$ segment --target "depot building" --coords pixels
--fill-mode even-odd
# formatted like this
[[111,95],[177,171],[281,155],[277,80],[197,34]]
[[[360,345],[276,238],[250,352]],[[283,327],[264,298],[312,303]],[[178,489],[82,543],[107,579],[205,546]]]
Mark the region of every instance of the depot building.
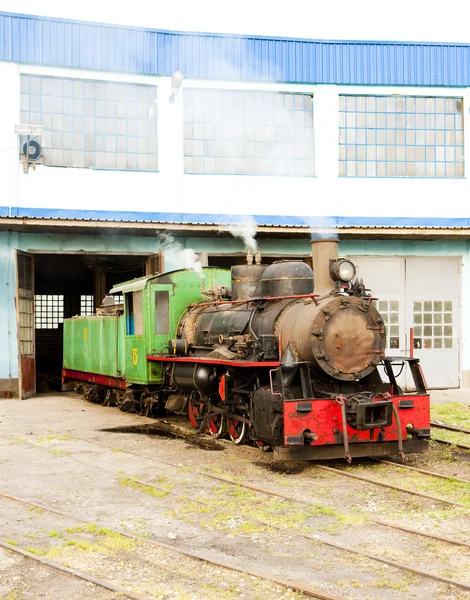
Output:
[[470,271],[468,259],[470,181],[465,177],[469,121],[470,45],[312,40],[172,32],[5,13],[0,13],[0,72],[2,107],[0,114],[0,340],[0,397],[25,397],[38,391],[60,389],[63,319],[93,313],[111,287],[135,277],[189,266],[188,256],[205,265],[226,267],[245,262],[246,236],[254,234],[264,262],[293,258],[309,259],[311,235],[338,236],[341,255],[352,259],[387,323],[387,354],[400,357],[413,353],[421,359],[429,388],[463,387],[470,383]]

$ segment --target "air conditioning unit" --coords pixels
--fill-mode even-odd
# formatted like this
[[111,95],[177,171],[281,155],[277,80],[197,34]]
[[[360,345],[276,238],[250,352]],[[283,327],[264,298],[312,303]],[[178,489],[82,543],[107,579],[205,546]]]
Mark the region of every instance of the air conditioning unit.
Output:
[[15,131],[19,137],[19,143],[21,159],[23,166],[24,173],[28,173],[30,164],[32,164],[34,169],[35,163],[42,157],[42,150],[40,141],[44,126],[36,125],[23,124],[15,126]]

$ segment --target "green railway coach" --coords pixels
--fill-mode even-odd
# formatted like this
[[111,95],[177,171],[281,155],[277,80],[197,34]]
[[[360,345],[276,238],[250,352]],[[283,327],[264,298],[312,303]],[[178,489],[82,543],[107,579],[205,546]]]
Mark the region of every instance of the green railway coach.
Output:
[[206,300],[203,290],[219,286],[230,286],[230,270],[217,268],[203,268],[201,275],[193,271],[181,270],[131,280],[114,287],[110,293],[123,295],[124,301],[120,311],[115,308],[92,316],[64,319],[63,384],[74,384],[86,394],[88,400],[103,401],[99,394],[106,389],[105,403],[120,405],[137,392],[141,392],[145,413],[145,397],[151,399],[152,392],[163,382],[163,365],[146,359],[147,355],[164,353],[170,339],[175,337],[177,325],[188,304]]

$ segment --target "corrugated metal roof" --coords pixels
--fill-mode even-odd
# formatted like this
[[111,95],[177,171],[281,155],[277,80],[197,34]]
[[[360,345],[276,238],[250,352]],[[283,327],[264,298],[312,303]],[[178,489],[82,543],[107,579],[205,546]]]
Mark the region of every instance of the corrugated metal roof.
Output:
[[237,224],[243,225],[247,220],[253,220],[257,226],[264,227],[311,229],[336,229],[340,228],[389,229],[403,228],[426,229],[465,229],[470,228],[470,218],[397,217],[359,216],[312,216],[266,215],[238,216],[219,214],[178,213],[125,211],[57,209],[0,206],[0,218],[15,219],[59,220],[89,222],[109,222],[164,225],[210,226],[219,228],[222,232],[226,226]]
[[187,77],[209,79],[330,84],[439,86],[457,87],[470,85],[470,44],[331,41],[161,31],[148,29],[41,17],[0,12],[0,60],[43,65],[153,75],[169,76],[179,70]]

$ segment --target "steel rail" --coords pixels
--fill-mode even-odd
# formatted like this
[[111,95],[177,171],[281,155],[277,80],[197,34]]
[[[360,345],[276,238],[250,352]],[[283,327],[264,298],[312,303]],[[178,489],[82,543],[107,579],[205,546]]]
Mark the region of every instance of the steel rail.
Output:
[[[198,474],[208,478],[261,493],[270,496],[276,497],[294,502],[300,502],[307,505],[312,505],[314,503],[303,500],[284,494],[279,493],[249,484],[241,483],[240,482],[198,470]],[[403,526],[369,518],[369,522],[379,525],[394,529],[406,531],[419,536],[439,540],[454,545],[459,545],[470,548],[470,544],[449,538],[409,528],[403,528]],[[119,449],[121,452],[143,458],[181,470],[182,466],[163,459],[158,459],[152,456],[134,451]],[[101,446],[111,450],[115,450],[114,446],[86,438],[74,436],[78,440]],[[429,495],[424,496],[431,500],[440,501],[440,499]],[[402,491],[410,491],[403,488]]]
[[431,437],[432,441],[443,444],[456,447],[465,450],[470,450],[470,446],[457,443],[451,441],[445,440],[439,438]]
[[409,465],[386,460],[382,459],[373,458],[373,460],[377,462],[394,466],[399,468],[403,468],[417,472],[434,477],[455,482],[466,484],[470,484],[470,480],[463,479],[450,476],[436,472],[423,469]]
[[[312,506],[315,503],[282,494],[263,488],[222,477],[205,472],[197,470],[198,475],[212,479],[235,486],[237,486],[254,491],[293,502],[297,502]],[[368,518],[368,522],[381,526],[406,532],[415,535],[447,543],[453,545],[466,547],[470,548],[470,544],[466,542],[429,533],[380,520]],[[129,450],[124,450],[119,448],[120,452],[147,459],[154,462],[176,468],[180,470],[184,467],[180,465],[163,459],[158,459],[149,455]],[[78,436],[70,436],[70,439],[74,439],[103,447],[115,451],[115,446],[87,438],[83,438]],[[423,495],[428,499],[436,501],[441,501],[441,499],[430,495]],[[402,488],[398,488],[400,491],[409,492],[409,490]],[[370,482],[380,484],[380,482],[376,482],[372,480]],[[340,473],[347,474],[344,472],[340,471]]]
[[[317,534],[312,535],[287,527],[279,526],[266,521],[232,511],[232,515],[245,519],[250,520],[255,523],[297,536],[312,541],[337,549],[343,550],[387,565],[391,567],[406,571],[420,576],[468,590],[470,590],[470,584],[466,584],[453,579],[440,576],[425,570],[413,568],[404,563],[392,560],[366,552],[362,551],[350,546],[333,542]],[[191,501],[201,505],[221,512],[223,509],[217,505],[193,498],[191,498]],[[129,477],[133,482],[145,486],[149,486],[159,491],[169,491],[161,487],[135,478]]]
[[[318,535],[311,535],[286,527],[279,526],[262,520],[240,514],[232,513],[237,516],[277,530],[294,534],[305,539],[360,556],[376,562],[429,579],[470,591],[470,585],[451,578],[441,576],[431,572],[414,568],[402,563],[362,551],[350,546],[333,542]],[[261,578],[306,594],[312,597],[327,600],[339,600],[339,599],[310,588],[297,584],[293,584],[287,581],[270,578],[260,574],[252,569],[240,569],[229,564],[225,561],[215,561],[206,559],[197,552],[192,552],[171,546],[155,540],[134,535],[117,529],[107,528],[115,533],[173,551],[217,565]],[[46,505],[38,504],[0,492],[0,496],[56,514],[85,523],[90,523],[90,521],[50,508]],[[151,487],[159,491],[168,491],[161,487],[132,477],[127,477],[136,483],[147,487]],[[192,498],[191,501],[219,511],[224,510],[216,505]]]
[[[105,529],[131,539],[199,560],[215,566],[222,567],[237,572],[250,575],[302,593],[310,597],[320,600],[346,600],[342,597],[334,596],[315,589],[285,580],[267,576],[252,568],[240,568],[224,560],[216,560],[205,558],[201,552],[187,550],[152,539],[128,533],[123,530],[109,527],[104,524]],[[138,600],[147,600],[147,598],[123,590],[87,574],[72,570],[21,549],[20,553],[34,559],[38,559],[49,566],[68,572],[72,575],[85,579],[110,590],[119,592],[128,597]],[[86,524],[93,524],[89,520],[40,504],[8,494],[4,492],[0,492],[1,497],[26,505],[35,507],[60,516]],[[143,485],[152,487],[159,490],[164,489],[130,477],[128,478]],[[13,550],[20,550],[20,548],[0,541],[0,545]]]
[[139,595],[120,587],[114,585],[81,571],[75,570],[29,552],[21,547],[10,544],[0,540],[0,546],[6,549],[17,553],[25,557],[36,561],[47,566],[48,567],[72,577],[86,581],[100,587],[119,594],[133,600],[148,600],[148,597]]
[[451,431],[458,432],[466,434],[470,434],[470,430],[463,429],[456,427],[443,424],[433,421],[430,422],[430,423],[432,427]]
[[375,480],[371,478],[351,473],[335,468],[322,465],[315,465],[316,468],[322,470],[339,474],[348,477],[373,484],[390,489],[396,490],[402,492],[439,502],[463,508],[470,510],[470,505],[465,505],[465,504],[430,495],[391,484],[390,484]]

